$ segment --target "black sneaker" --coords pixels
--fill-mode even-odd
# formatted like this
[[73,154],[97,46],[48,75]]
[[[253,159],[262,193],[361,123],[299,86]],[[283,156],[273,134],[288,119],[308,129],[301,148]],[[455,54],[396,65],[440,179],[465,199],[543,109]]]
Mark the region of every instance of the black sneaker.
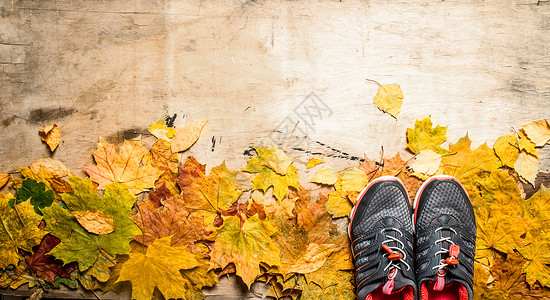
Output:
[[411,218],[411,209],[408,195],[402,183],[398,178],[391,176],[385,176],[376,179],[368,184],[358,196],[356,205],[351,211],[348,231],[350,239],[356,273],[357,295],[356,300],[396,299],[413,300],[416,294],[416,286],[413,265],[413,234],[414,230]]
[[473,300],[473,280],[475,249],[476,231],[475,215],[466,190],[456,178],[445,175],[439,175],[430,178],[420,188],[415,198],[414,205],[414,222],[416,229],[415,261],[417,282],[420,290],[420,300],[434,299]]

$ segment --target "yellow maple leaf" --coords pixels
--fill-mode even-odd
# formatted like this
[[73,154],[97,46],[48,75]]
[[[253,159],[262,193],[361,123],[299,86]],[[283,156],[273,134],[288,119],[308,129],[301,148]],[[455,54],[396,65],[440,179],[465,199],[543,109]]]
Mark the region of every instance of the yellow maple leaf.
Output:
[[[285,218],[289,219],[294,217],[293,211],[295,206],[296,198],[286,198],[284,199],[276,202],[272,204],[266,205],[264,208],[266,212],[267,213],[271,215],[278,216],[282,215]],[[259,191],[254,191],[253,194],[257,192],[258,193],[263,193]]]
[[205,125],[206,125],[207,121],[197,121],[192,123],[188,124],[181,128],[177,130],[177,132],[171,141],[171,152],[175,153],[184,151],[191,147],[199,138],[202,130]]
[[519,153],[519,149],[518,140],[514,135],[506,135],[498,138],[495,142],[494,146],[493,146],[495,153],[499,158],[502,161],[503,165],[513,168],[516,161]]
[[[479,250],[484,251],[482,250],[494,249],[506,253],[511,253],[522,244],[522,240],[521,236],[527,231],[524,219],[518,216],[506,215],[502,209],[498,209],[493,206],[491,209],[485,208],[476,209],[477,236],[476,247],[476,252]],[[476,257],[480,258],[477,254]]]
[[338,250],[340,247],[334,244],[320,244],[312,243],[308,245],[306,250],[295,262],[289,269],[289,272],[305,274],[310,273],[316,271],[322,267],[327,259],[333,252]]
[[59,128],[57,124],[53,124],[45,127],[39,130],[39,134],[42,140],[43,141],[47,144],[52,152],[56,149],[60,142],[60,132]]
[[167,237],[155,240],[147,249],[147,253],[129,253],[130,258],[122,266],[117,282],[126,281],[131,281],[132,285],[132,299],[142,300],[151,299],[155,286],[162,293],[165,298],[187,298],[186,296],[189,292],[193,292],[193,287],[180,275],[180,270],[188,270],[200,266],[194,255],[188,252],[186,247],[174,247],[170,246],[171,236]]
[[472,176],[481,171],[492,171],[497,169],[501,166],[498,158],[495,154],[493,149],[488,147],[486,143],[480,145],[477,149],[473,150],[470,149],[471,141],[467,135],[454,144],[450,144],[449,149],[450,155],[443,156],[440,169],[438,172],[455,177],[462,181],[466,176]]
[[164,119],[159,120],[159,121],[152,123],[148,126],[148,131],[152,134],[158,139],[168,140],[172,139],[175,135],[177,131],[172,127],[168,127],[166,124],[166,120]]
[[177,174],[178,170],[178,163],[179,161],[177,153],[172,153],[171,148],[171,144],[167,140],[159,139],[152,145],[151,149],[148,153],[143,156],[142,163],[145,165],[150,165],[162,171],[168,170]]
[[417,172],[428,175],[432,175],[436,173],[439,168],[441,162],[442,156],[434,151],[426,149],[419,152],[411,166],[414,171]]
[[313,182],[323,184],[334,185],[338,179],[339,177],[339,171],[331,167],[323,167],[323,168],[316,172],[316,173],[310,181]]
[[316,158],[312,158],[307,162],[306,167],[308,169],[310,169],[322,163],[324,163],[324,161],[320,159]]
[[472,176],[468,176],[462,179],[461,182],[468,192],[471,201],[474,207],[490,206],[495,203],[502,207],[505,207],[511,211],[516,211],[518,212],[522,210],[523,200],[520,191],[514,178],[509,175],[508,171],[500,169],[498,169],[491,172],[479,172]]
[[281,150],[277,149],[268,157],[267,158],[266,163],[265,165],[272,169],[274,171],[278,174],[282,175],[286,175],[289,167],[293,160]]
[[377,82],[373,81],[379,86],[377,93],[373,99],[373,103],[376,107],[382,111],[389,113],[392,117],[396,118],[400,111],[401,106],[404,98],[402,90],[398,84],[391,84],[381,85]]
[[550,267],[546,266],[550,263],[550,237],[547,233],[544,238],[539,238],[535,239],[529,244],[518,249],[519,253],[527,260],[521,269],[526,273],[526,280],[531,286],[537,281],[544,286],[550,286]]
[[140,166],[141,159],[149,152],[142,146],[142,141],[124,141],[124,143],[117,153],[114,145],[103,140],[99,140],[98,147],[93,153],[94,159],[97,165],[85,168],[91,179],[98,184],[100,189],[104,189],[106,185],[115,182],[123,182],[127,184],[129,189],[132,194],[137,194],[148,189],[153,187],[155,182],[162,173],[160,170],[149,165]]
[[523,131],[524,131],[529,139],[538,147],[544,146],[550,139],[550,126],[547,120],[542,120],[532,122],[522,127]]
[[438,125],[432,128],[432,122],[429,116],[422,120],[416,120],[414,128],[407,128],[407,146],[414,154],[418,153],[422,150],[428,149],[440,154],[446,154],[448,151],[440,147],[441,144],[446,141],[447,137],[446,136],[447,127],[442,127]]
[[530,218],[529,234],[534,238],[537,238],[547,230],[548,226],[550,226],[550,188],[546,188],[542,183],[539,190],[528,199],[526,200],[527,206],[527,212]]
[[536,157],[522,150],[519,154],[518,158],[514,165],[514,170],[521,176],[519,177],[532,185],[535,186],[535,181],[539,168],[539,159]]
[[31,252],[33,246],[38,245],[46,232],[37,227],[43,218],[36,213],[33,207],[28,201],[14,205],[14,209],[8,204],[9,200],[15,198],[10,194],[6,194],[0,193],[0,268],[6,268],[9,264],[17,266],[20,259],[19,249],[29,252]]
[[210,269],[226,267],[230,263],[234,263],[236,270],[236,274],[241,277],[244,283],[248,286],[261,274],[259,266],[262,263],[272,266],[276,266],[280,265],[279,250],[270,237],[278,231],[267,221],[261,221],[256,214],[241,224],[241,220],[235,216],[224,217],[223,225],[215,230],[212,236],[216,238],[211,254]]
[[205,166],[201,164],[192,157],[189,157],[184,166],[180,168],[180,173],[177,179],[177,182],[182,192],[183,199],[180,203],[194,214],[204,217],[204,224],[212,224],[216,216],[220,215],[223,210],[228,210],[240,195],[243,192],[236,187],[236,173],[226,168],[225,162],[220,165],[213,168],[207,176],[205,173]]

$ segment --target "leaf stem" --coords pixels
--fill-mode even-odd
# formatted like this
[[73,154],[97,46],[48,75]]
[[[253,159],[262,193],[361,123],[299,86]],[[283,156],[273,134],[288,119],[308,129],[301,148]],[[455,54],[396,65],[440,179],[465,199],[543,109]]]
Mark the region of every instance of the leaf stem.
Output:
[[102,300],[102,298],[92,289],[89,291],[94,294],[94,295],[97,299]]
[[383,86],[381,84],[374,80],[368,79],[366,79],[366,81],[375,83],[376,84],[380,87]]
[[109,253],[107,253],[100,247],[98,248],[101,254],[108,260],[115,265],[117,265],[117,263],[110,258],[108,254]]
[[27,226],[26,225],[23,220],[17,208],[17,201],[15,198],[14,203],[14,209],[19,220],[23,227]]

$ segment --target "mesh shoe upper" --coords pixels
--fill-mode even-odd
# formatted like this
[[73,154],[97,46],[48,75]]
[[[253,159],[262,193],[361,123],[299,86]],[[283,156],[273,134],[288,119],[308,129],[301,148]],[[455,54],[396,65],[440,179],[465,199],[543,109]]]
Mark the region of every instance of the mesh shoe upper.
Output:
[[376,289],[383,288],[383,293],[392,293],[406,288],[414,290],[410,293],[413,295],[416,285],[414,281],[413,254],[413,228],[410,205],[406,191],[401,182],[396,177],[384,177],[371,182],[363,191],[358,198],[357,204],[352,211],[349,229],[351,244],[355,262],[357,290],[357,299],[363,300]]
[[433,284],[433,291],[441,291],[446,286],[453,284],[463,285],[468,293],[468,298],[473,300],[473,274],[475,250],[476,230],[475,217],[472,206],[464,189],[457,180],[449,176],[441,176],[428,179],[420,190],[415,201],[416,253],[416,277],[420,287],[426,284]]

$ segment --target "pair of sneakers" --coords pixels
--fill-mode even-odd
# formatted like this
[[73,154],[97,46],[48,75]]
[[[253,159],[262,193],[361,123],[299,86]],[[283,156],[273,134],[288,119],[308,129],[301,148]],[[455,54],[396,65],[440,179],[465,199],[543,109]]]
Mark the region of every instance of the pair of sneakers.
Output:
[[423,184],[416,195],[412,210],[407,192],[403,184],[398,178],[391,176],[380,177],[369,183],[358,196],[357,202],[350,215],[349,233],[356,272],[357,296],[356,300],[415,300],[473,300],[473,280],[476,232],[475,215],[466,191],[459,181],[452,176],[440,175],[430,178]]

